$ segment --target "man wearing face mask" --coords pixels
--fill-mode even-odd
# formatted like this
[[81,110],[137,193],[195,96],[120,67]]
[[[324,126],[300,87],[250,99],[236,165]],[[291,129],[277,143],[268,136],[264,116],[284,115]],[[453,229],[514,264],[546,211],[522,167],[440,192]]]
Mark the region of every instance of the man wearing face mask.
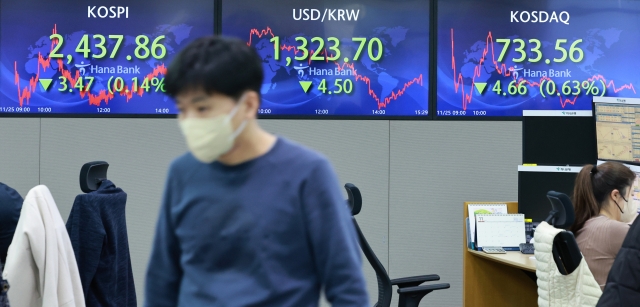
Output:
[[575,184],[573,199],[575,215],[575,221],[571,228],[574,233],[579,247],[590,269],[599,285],[603,290],[614,261],[630,228],[629,224],[636,218],[638,209],[632,198],[632,186],[637,175],[623,164],[616,162],[607,162],[600,165],[586,165],[577,176]]
[[256,118],[263,79],[262,61],[256,51],[240,40],[218,37],[204,37],[193,42],[178,54],[169,67],[165,80],[166,93],[175,99],[179,110],[178,123],[190,152],[173,161],[170,167],[146,278],[145,293],[145,306],[153,307],[172,306],[220,306],[229,307],[258,306],[297,307],[318,306],[321,288],[333,306],[368,306],[357,236],[335,173],[325,157],[283,137],[277,137],[261,129]]

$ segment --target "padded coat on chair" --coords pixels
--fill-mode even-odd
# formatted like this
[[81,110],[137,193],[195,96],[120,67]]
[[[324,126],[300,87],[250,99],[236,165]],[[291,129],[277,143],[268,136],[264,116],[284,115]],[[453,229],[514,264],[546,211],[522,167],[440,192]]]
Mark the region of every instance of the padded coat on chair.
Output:
[[585,260],[581,258],[578,265],[572,271],[563,273],[558,266],[558,262],[554,261],[553,250],[558,243],[556,240],[562,233],[566,233],[566,231],[554,227],[543,221],[537,228],[535,234],[535,247],[536,269],[538,292],[538,306],[542,307],[565,306],[580,306],[584,307],[595,306],[602,293]]
[[534,236],[535,241],[534,245],[535,251],[538,292],[538,306],[595,306],[602,292],[582,255],[572,232],[567,231],[575,221],[574,208],[570,198],[565,194],[553,191],[548,191],[547,195],[552,207],[548,218],[537,227]]
[[359,227],[355,217],[360,211],[362,207],[362,198],[359,189],[353,184],[348,183],[344,185],[349,197],[348,201],[352,214],[352,218],[358,235],[361,248],[367,259],[373,268],[376,274],[378,282],[378,298],[374,307],[390,307],[392,295],[392,286],[397,285],[399,289],[396,291],[400,294],[398,307],[418,307],[421,299],[426,295],[435,290],[446,289],[450,288],[450,284],[446,283],[427,285],[420,285],[428,281],[436,281],[441,278],[435,274],[401,278],[392,280],[391,281],[384,267],[376,256]]

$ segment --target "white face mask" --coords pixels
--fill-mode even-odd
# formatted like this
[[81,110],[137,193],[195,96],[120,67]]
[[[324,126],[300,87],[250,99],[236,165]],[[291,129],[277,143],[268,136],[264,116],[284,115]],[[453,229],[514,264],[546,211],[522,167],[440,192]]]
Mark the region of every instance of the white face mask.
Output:
[[227,152],[232,149],[235,139],[243,130],[248,122],[245,119],[235,131],[233,131],[231,120],[238,110],[240,103],[228,114],[216,116],[211,118],[191,118],[179,120],[179,125],[186,140],[187,146],[196,159],[203,163],[211,163]]
[[[625,199],[626,204],[624,208],[624,211],[621,210],[621,221],[627,223],[628,223],[632,222],[637,214],[638,208],[637,209],[637,204],[632,200],[634,199]],[[630,195],[629,198],[631,198]]]

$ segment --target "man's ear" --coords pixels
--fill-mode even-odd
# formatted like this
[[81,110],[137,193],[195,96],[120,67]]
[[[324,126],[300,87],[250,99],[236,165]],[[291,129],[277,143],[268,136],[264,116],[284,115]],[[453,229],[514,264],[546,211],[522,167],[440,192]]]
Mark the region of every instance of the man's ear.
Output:
[[246,110],[245,111],[248,118],[256,118],[257,116],[257,112],[260,106],[260,97],[258,93],[254,91],[249,91],[245,93],[245,106]]

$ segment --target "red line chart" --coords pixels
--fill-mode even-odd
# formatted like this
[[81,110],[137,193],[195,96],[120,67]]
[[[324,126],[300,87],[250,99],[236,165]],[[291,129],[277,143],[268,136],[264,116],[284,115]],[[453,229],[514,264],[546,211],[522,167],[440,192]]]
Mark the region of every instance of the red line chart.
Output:
[[[496,60],[493,34],[489,30],[486,40],[485,46],[482,52],[480,59],[474,69],[471,79],[471,87],[469,93],[465,92],[464,83],[464,78],[461,73],[457,72],[455,55],[454,34],[454,30],[451,28],[451,48],[452,66],[454,78],[454,86],[456,93],[461,92],[462,104],[463,110],[466,110],[468,105],[472,100],[472,96],[475,85],[475,78],[480,76],[482,71],[481,68],[485,64],[490,51],[491,55],[489,65],[493,66],[498,74],[508,77],[513,77],[510,70],[504,63],[500,63]],[[625,84],[617,88],[613,80],[607,80],[604,76],[597,74],[587,79],[587,81],[603,81],[608,89],[612,90],[617,93],[623,90],[631,90],[636,93],[635,89],[632,84]],[[551,81],[552,79],[548,77],[542,77],[537,81],[533,81],[522,78],[517,78],[517,83],[525,82],[524,83],[533,87],[539,87],[543,81]],[[574,105],[578,97],[566,98],[558,96],[560,105],[563,108],[568,104]]]
[[[347,70],[351,70],[352,75],[355,77],[355,81],[360,81],[364,83],[368,86],[368,94],[376,101],[378,109],[387,107],[391,102],[396,100],[404,94],[408,88],[415,84],[423,85],[423,76],[422,74],[403,84],[399,90],[393,91],[386,97],[382,98],[371,88],[371,81],[369,77],[357,73],[357,71],[353,63],[343,63],[341,64],[336,61],[327,60],[334,55],[329,53],[325,50],[318,54],[325,56],[325,60],[327,63],[334,62],[338,70],[338,71]],[[270,27],[267,27],[263,29],[251,29],[249,35],[249,39],[247,42],[247,46],[252,46],[254,37],[261,38],[267,35],[271,37],[275,37],[275,35]],[[293,50],[295,55],[299,51],[297,47],[292,45],[280,44],[280,49],[289,51]],[[313,54],[314,50],[310,50],[308,54]],[[311,63],[310,58],[308,63]]]
[[[30,99],[36,90],[40,76],[40,72],[44,72],[48,69],[52,69],[51,64],[52,58],[46,57],[38,52],[38,58],[36,74],[29,79],[28,84],[23,87],[21,86],[20,77],[17,67],[17,61],[14,62],[14,82],[17,87],[17,91],[19,102],[21,107],[25,104],[29,104]],[[129,90],[129,85],[124,85],[120,91],[112,90],[113,94],[106,90],[100,90],[96,95],[90,92],[88,87],[79,91],[80,97],[83,98],[88,97],[89,105],[100,106],[102,102],[108,105],[109,101],[113,99],[117,96],[125,96],[127,103],[135,95],[142,97],[145,93],[144,89],[139,87],[137,91]],[[76,83],[80,77],[80,73],[77,69],[74,75],[71,71],[64,68],[64,64],[62,59],[57,59],[58,71],[72,85]],[[155,77],[166,74],[166,66],[163,64],[157,66],[140,81],[145,82],[145,79],[150,80]],[[52,40],[51,51],[58,44],[57,38]],[[57,34],[57,25],[53,26],[52,34]]]

